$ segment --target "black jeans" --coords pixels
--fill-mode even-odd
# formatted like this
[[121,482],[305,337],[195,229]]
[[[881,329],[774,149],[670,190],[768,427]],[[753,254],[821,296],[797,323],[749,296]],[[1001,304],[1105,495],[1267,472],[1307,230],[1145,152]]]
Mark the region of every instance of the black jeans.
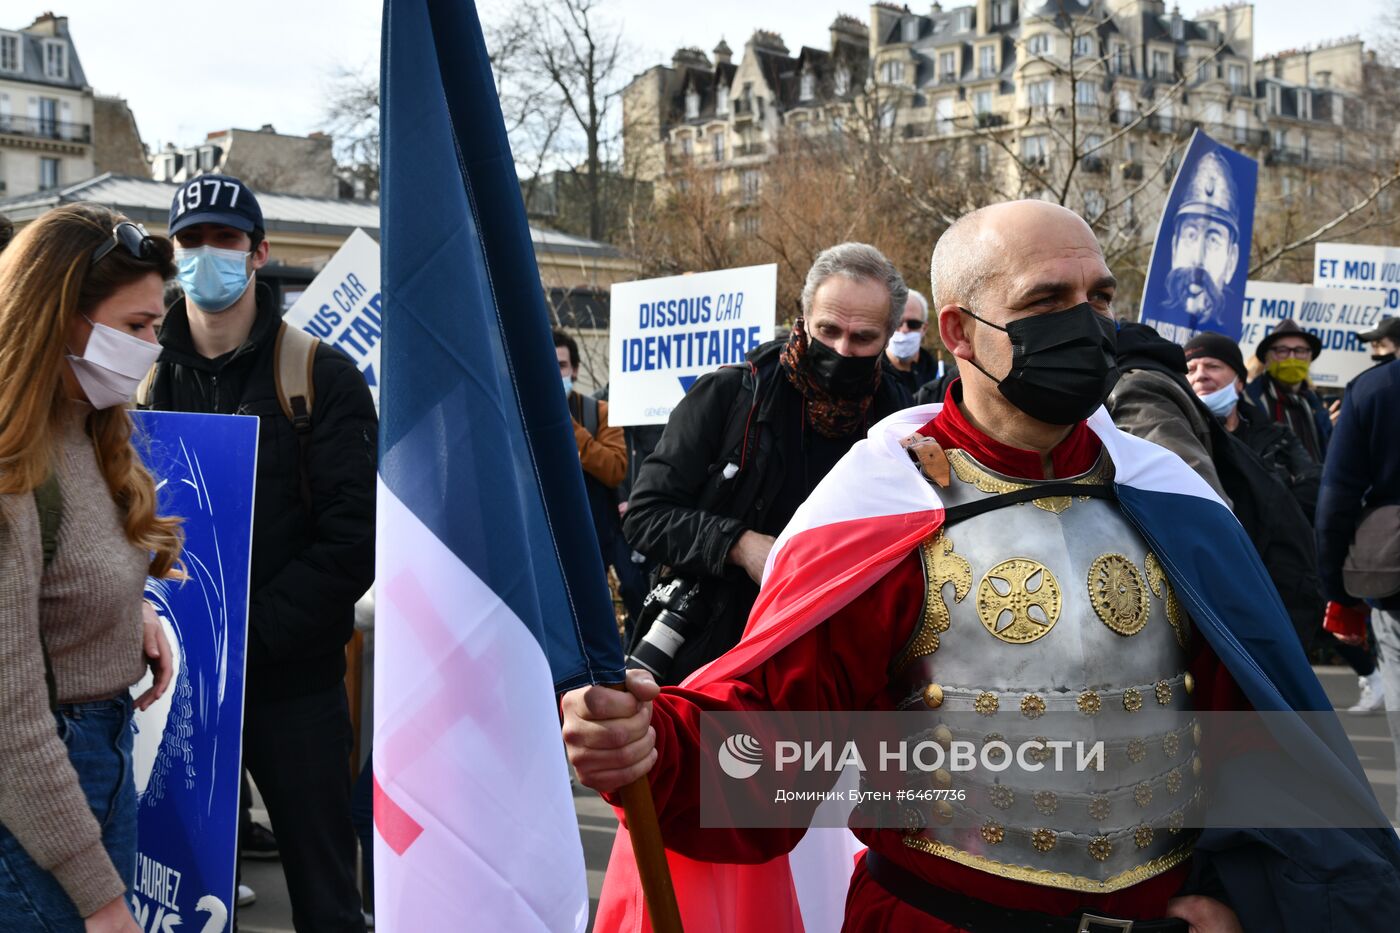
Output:
[[293,911],[293,925],[298,933],[364,933],[355,868],[355,839],[351,821],[349,761],[352,740],[346,692],[338,685],[310,696],[269,700],[250,697],[244,712],[244,763],[261,793],[277,840]]

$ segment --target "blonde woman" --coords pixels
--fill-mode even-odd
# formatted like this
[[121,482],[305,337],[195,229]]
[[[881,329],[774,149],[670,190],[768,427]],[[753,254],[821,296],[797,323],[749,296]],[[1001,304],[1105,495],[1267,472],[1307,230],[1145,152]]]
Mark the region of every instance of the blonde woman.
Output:
[[[71,204],[51,211],[22,230],[0,256],[0,930],[102,933],[140,933],[126,902],[135,867],[136,806],[131,763],[132,707],[145,708],[165,691],[171,676],[169,649],[156,619],[142,600],[145,577],[175,575],[180,548],[179,521],[157,516],[154,484],[131,444],[132,424],[125,407],[158,351],[154,329],[163,314],[163,285],[174,273],[171,245],[101,207]],[[128,691],[151,667],[155,685],[133,703]]]

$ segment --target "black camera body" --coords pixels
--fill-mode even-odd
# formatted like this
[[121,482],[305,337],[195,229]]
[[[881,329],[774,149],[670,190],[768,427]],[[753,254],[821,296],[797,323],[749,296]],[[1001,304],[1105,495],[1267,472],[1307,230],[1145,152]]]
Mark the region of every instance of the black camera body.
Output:
[[627,659],[627,667],[648,670],[659,683],[666,683],[678,652],[706,621],[706,610],[702,600],[699,581],[677,577],[658,584],[649,592],[644,602],[637,628],[640,635]]

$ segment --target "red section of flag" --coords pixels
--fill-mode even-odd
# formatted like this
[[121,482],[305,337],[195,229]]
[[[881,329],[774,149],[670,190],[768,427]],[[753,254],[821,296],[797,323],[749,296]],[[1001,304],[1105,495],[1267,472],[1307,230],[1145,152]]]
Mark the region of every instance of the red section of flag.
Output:
[[376,775],[373,779],[373,799],[374,821],[379,834],[396,854],[401,856],[423,832],[423,828],[382,789]]

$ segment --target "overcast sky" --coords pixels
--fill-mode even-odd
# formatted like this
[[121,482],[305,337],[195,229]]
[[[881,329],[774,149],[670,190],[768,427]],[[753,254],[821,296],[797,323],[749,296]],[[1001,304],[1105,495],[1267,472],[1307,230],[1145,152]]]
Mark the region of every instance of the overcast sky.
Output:
[[[88,80],[98,92],[123,96],[130,102],[145,142],[154,149],[168,142],[186,145],[229,126],[255,129],[268,122],[281,132],[304,134],[322,126],[326,90],[339,69],[377,70],[382,0],[241,0],[233,4],[158,2],[154,0],[5,0],[0,27],[21,28],[47,7],[67,16]],[[602,0],[602,12],[626,26],[625,40],[634,51],[632,72],[666,59],[678,45],[696,45],[709,50],[724,36],[737,54],[754,27],[779,31],[790,48],[827,45],[827,24],[842,10],[866,19],[868,5],[842,0],[826,4],[803,0],[684,0]],[[1393,0],[1255,0],[1256,55],[1349,34],[1373,32],[1378,16]],[[508,0],[481,0],[482,17],[489,19],[508,8]],[[1218,4],[1218,0],[1183,0],[1183,15]]]

